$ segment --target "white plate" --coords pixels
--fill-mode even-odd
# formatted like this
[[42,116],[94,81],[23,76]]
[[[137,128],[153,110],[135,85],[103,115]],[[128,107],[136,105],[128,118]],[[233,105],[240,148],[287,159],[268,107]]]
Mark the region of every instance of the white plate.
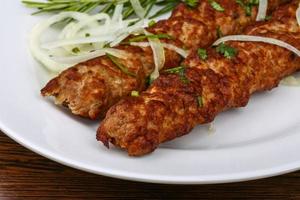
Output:
[[69,166],[86,171],[103,175],[125,179],[161,183],[218,183],[240,181],[254,179],[276,175],[300,169],[300,88],[281,87],[270,92],[255,95],[246,108],[229,111],[218,116],[214,123],[215,133],[209,133],[207,126],[199,126],[189,135],[169,143],[165,144],[152,154],[141,158],[130,158],[125,153],[113,148],[108,150],[96,141],[95,134],[98,122],[91,122],[74,117],[42,98],[39,94],[39,90],[45,81],[46,74],[41,68],[31,57],[27,48],[27,35],[34,23],[41,18],[29,16],[29,11],[21,6],[20,1],[2,0],[1,5],[0,19],[1,29],[0,34],[1,38],[0,61],[1,70],[0,77],[0,128],[9,136],[26,147],[46,157]]

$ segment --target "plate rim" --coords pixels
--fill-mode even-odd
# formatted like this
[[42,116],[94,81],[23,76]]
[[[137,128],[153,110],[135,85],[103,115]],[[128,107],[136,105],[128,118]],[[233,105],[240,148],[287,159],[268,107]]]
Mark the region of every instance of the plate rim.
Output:
[[0,130],[15,142],[33,152],[50,160],[71,168],[83,171],[94,174],[123,180],[141,182],[147,183],[180,185],[184,184],[191,185],[214,184],[231,183],[241,182],[266,178],[272,177],[296,171],[300,169],[300,161],[267,169],[262,170],[258,170],[250,172],[234,173],[230,173],[226,175],[218,176],[209,179],[206,177],[213,177],[211,176],[204,176],[198,175],[191,178],[191,176],[185,176],[181,177],[173,176],[174,177],[167,176],[163,176],[145,175],[138,173],[126,172],[123,170],[116,170],[112,171],[108,169],[103,168],[100,166],[96,169],[84,164],[66,157],[57,154],[41,147],[17,136],[18,134],[8,127],[0,120]]

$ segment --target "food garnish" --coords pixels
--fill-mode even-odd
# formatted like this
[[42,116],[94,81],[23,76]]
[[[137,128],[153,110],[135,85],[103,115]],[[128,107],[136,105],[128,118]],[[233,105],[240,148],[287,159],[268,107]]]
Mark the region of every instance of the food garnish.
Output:
[[252,12],[252,10],[253,6],[257,6],[261,1],[262,0],[251,0],[247,1],[241,0],[236,0],[236,4],[237,2],[241,7],[245,9],[246,13],[247,16],[251,16]]
[[259,0],[258,15],[257,13],[256,21],[262,21],[266,20],[267,16],[268,0]]
[[178,66],[180,67],[171,68],[171,69],[164,70],[165,73],[176,74],[178,74],[180,78],[180,79],[184,84],[188,84],[189,83],[189,79],[187,78],[185,74],[186,70],[186,67],[182,66]]
[[42,1],[24,0],[21,2],[28,7],[37,9],[37,11],[32,14],[49,13],[54,13],[67,12],[71,11],[78,12],[93,14],[97,12],[102,13],[110,14],[114,13],[116,8],[118,4],[124,4],[124,9],[122,12],[123,20],[133,16],[137,16],[141,18],[146,18],[153,9],[154,4],[160,9],[149,18],[154,18],[162,15],[172,10],[177,5],[182,2],[192,8],[197,6],[198,0],[143,0],[88,0],[52,0]]
[[209,2],[212,7],[213,8],[218,11],[223,12],[224,12],[225,9],[217,2],[213,0],[209,0]]
[[139,92],[137,91],[132,91],[131,94],[132,97],[138,97],[139,96]]
[[230,59],[234,57],[236,55],[237,51],[236,49],[223,43],[219,44],[216,48],[216,51],[219,53],[223,54],[224,57]]
[[132,72],[129,71],[128,68],[125,67],[125,66],[118,62],[117,58],[112,55],[108,53],[106,53],[106,55],[119,69],[125,74],[132,77],[136,77],[136,74]]
[[219,39],[215,42],[214,42],[213,46],[215,46],[219,45],[221,47],[219,48],[221,53],[226,51],[227,50],[229,54],[231,54],[228,50],[229,50],[228,46],[225,45],[224,42],[231,41],[236,41],[255,42],[261,42],[276,45],[289,50],[296,54],[298,56],[300,56],[300,51],[295,47],[281,40],[280,40],[273,38],[265,37],[261,36],[243,35],[229,35],[231,36],[226,36]]
[[208,56],[207,57],[207,53],[206,49],[200,48],[198,48],[197,53],[200,59],[201,57],[202,60],[206,60]]

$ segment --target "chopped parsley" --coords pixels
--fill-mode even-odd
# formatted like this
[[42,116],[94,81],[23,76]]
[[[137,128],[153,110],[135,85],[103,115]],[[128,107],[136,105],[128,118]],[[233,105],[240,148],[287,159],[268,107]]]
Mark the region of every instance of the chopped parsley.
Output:
[[149,27],[151,27],[155,25],[156,24],[155,20],[151,20],[148,24]]
[[183,2],[187,5],[192,8],[195,8],[198,4],[199,1],[197,0],[183,0]]
[[206,49],[199,48],[197,51],[197,53],[200,59],[201,58],[202,60],[206,60],[208,56],[207,53]]
[[80,49],[77,47],[76,47],[72,49],[72,52],[76,54],[80,52]]
[[170,69],[164,70],[164,72],[172,74],[178,74],[180,78],[180,79],[183,83],[188,84],[190,82],[188,78],[187,78],[185,74],[186,70],[187,69],[183,66],[179,66],[179,67],[172,68]]
[[235,48],[231,47],[230,46],[223,43],[222,43],[216,47],[216,51],[219,53],[220,53],[226,58],[230,59],[234,57],[237,53],[237,50]]
[[253,6],[255,6],[259,5],[259,0],[248,0],[246,3],[245,0],[236,0],[236,4],[237,2],[241,7],[245,9],[246,13],[247,16],[251,16]]
[[212,7],[213,8],[218,11],[222,12],[226,11],[225,10],[220,4],[213,0],[209,0],[209,2]]
[[138,97],[139,96],[139,92],[137,91],[131,91],[131,96],[134,97]]

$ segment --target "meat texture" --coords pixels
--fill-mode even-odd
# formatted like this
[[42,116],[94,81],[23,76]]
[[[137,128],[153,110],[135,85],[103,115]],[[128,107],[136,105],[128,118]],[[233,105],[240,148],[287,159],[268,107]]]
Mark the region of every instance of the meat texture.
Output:
[[[131,75],[124,73],[106,56],[99,57],[86,62],[81,63],[64,71],[57,77],[51,80],[41,91],[43,96],[55,96],[55,104],[63,105],[71,110],[73,114],[92,119],[95,119],[104,115],[109,107],[117,102],[123,97],[128,96],[133,90],[140,91],[145,90],[147,77],[152,73],[154,66],[152,51],[149,47],[145,48],[135,47],[123,44],[116,48],[126,50],[128,54],[128,59],[117,59],[117,61],[127,68]],[[218,37],[217,29],[225,35],[230,34],[236,34],[242,31],[244,27],[254,21],[257,13],[257,7],[253,6],[251,15],[246,13],[246,9],[234,0],[226,0],[218,1],[220,5],[224,8],[224,13],[212,8],[210,0],[201,0],[196,8],[192,9],[188,7],[184,4],[180,4],[173,12],[171,17],[167,20],[162,20],[147,30],[154,34],[169,34],[173,39],[163,39],[162,42],[169,43],[188,50],[208,46]],[[177,53],[166,49],[166,59],[165,68],[176,66],[180,64],[183,59]],[[270,10],[289,0],[271,0],[269,4]]]
[[[140,156],[154,151],[159,144],[187,134],[197,125],[212,122],[217,114],[230,108],[236,108],[246,106],[251,94],[258,91],[270,90],[278,85],[281,79],[300,69],[300,58],[290,51],[275,45],[258,42],[244,42],[232,41],[225,44],[237,50],[236,56],[230,59],[216,52],[216,48],[208,48],[208,59],[202,60],[195,51],[183,62],[184,68],[167,72],[161,75],[147,90],[137,97],[129,97],[124,99],[110,109],[105,119],[98,130],[97,139],[101,141],[107,146],[111,143],[126,150],[130,156]],[[258,23],[247,28],[243,34],[269,37],[282,40],[300,49],[300,29],[295,16],[299,1],[294,2],[282,7],[277,10],[270,21]]]

